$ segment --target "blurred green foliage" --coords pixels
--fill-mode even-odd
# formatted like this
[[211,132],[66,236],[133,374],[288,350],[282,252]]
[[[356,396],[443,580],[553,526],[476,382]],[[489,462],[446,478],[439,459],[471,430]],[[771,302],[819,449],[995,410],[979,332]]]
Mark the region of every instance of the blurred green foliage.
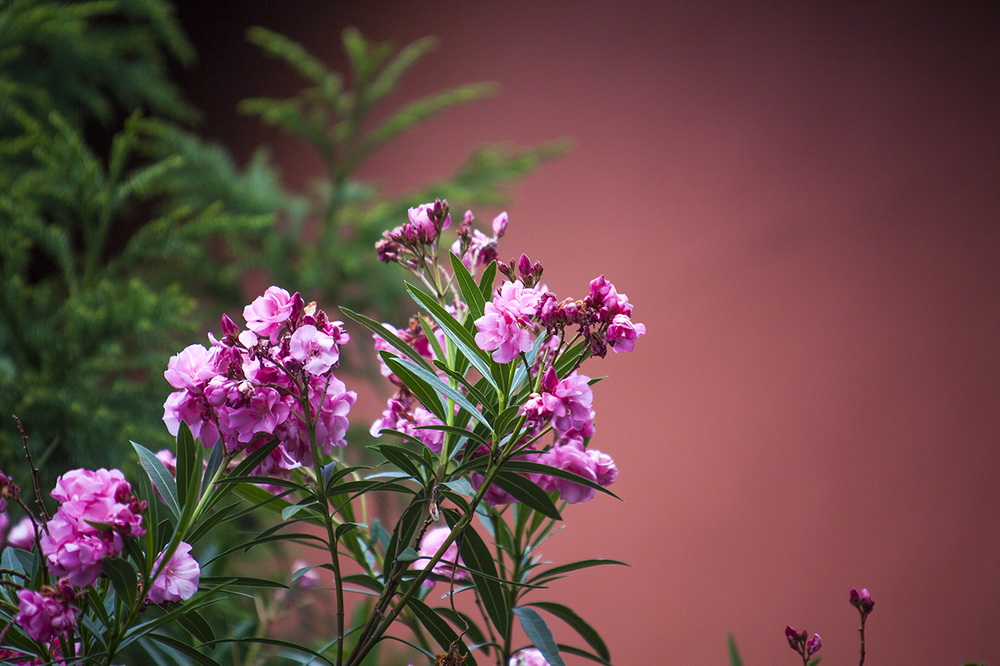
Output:
[[19,435],[10,414],[22,419],[46,488],[65,469],[118,465],[131,453],[130,438],[154,450],[173,442],[159,419],[169,387],[161,377],[169,356],[216,327],[220,311],[239,315],[245,302],[242,288],[247,270],[261,271],[270,281],[323,302],[328,309],[341,304],[386,315],[397,312],[404,299],[395,271],[377,267],[372,247],[382,231],[401,222],[408,207],[440,196],[467,205],[498,205],[504,201],[505,186],[566,149],[560,142],[524,149],[492,145],[474,151],[450,178],[392,200],[372,183],[357,181],[356,171],[377,148],[440,111],[493,94],[492,85],[475,84],[441,92],[383,113],[385,120],[371,128],[371,111],[388,99],[402,76],[436,44],[428,37],[396,51],[389,44],[369,42],[352,28],[342,34],[351,69],[346,76],[332,71],[291,40],[260,27],[247,35],[266,55],[281,59],[308,84],[292,99],[250,99],[239,109],[304,141],[321,156],[325,171],[304,193],[286,190],[264,147],[241,169],[223,147],[204,142],[192,128],[199,115],[168,76],[169,61],[192,62],[195,54],[166,0],[0,0],[0,219],[0,468],[26,480]]

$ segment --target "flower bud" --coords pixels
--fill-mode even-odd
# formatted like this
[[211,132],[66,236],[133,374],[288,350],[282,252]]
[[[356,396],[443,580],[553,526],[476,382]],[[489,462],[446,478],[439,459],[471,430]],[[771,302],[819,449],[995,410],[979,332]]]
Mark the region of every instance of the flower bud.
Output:
[[821,638],[819,634],[814,634],[812,638],[808,642],[806,646],[808,653],[810,656],[814,654],[820,650],[822,646],[822,642]]
[[[492,223],[492,227],[494,232],[494,236],[498,239],[504,235],[508,225],[508,215],[505,210],[495,217]],[[471,215],[469,212],[467,215]]]
[[221,320],[221,331],[225,339],[234,340],[239,334],[239,328],[227,314],[223,314]]

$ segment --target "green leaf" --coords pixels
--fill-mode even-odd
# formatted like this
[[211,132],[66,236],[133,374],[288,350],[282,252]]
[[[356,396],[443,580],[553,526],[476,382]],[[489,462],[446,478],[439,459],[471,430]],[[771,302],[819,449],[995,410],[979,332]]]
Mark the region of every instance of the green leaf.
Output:
[[[458,539],[461,557],[471,575],[477,591],[489,617],[501,636],[506,636],[510,626],[510,605],[503,585],[499,580],[493,556],[486,544],[471,525],[467,525]],[[459,517],[457,513],[449,510],[444,512],[449,525],[454,526]]]
[[215,660],[204,654],[201,649],[196,649],[177,639],[166,635],[151,633],[147,635],[152,639],[180,652],[196,663],[206,666],[220,666]]
[[509,493],[521,502],[546,516],[555,520],[562,520],[560,513],[548,494],[535,483],[519,474],[502,471],[495,478],[494,483],[502,489]]
[[418,352],[379,322],[341,306],[340,308],[343,313],[350,318],[366,327],[400,352],[405,356],[416,363],[421,365],[430,370],[432,369],[428,362]]
[[448,420],[446,411],[438,393],[422,378],[411,370],[414,364],[404,364],[404,360],[386,351],[381,351],[380,356],[393,373],[404,383],[423,405],[443,422]]
[[610,559],[588,559],[567,564],[556,566],[539,573],[529,581],[537,584],[542,582],[542,579],[549,580],[559,577],[571,572],[591,567],[607,565],[613,565],[630,566],[626,563],[621,561]]
[[179,503],[176,482],[162,462],[150,451],[132,440],[132,445],[139,457],[140,463],[146,471],[151,481],[158,491],[164,502],[178,520],[181,515],[181,508]]
[[569,654],[585,658],[605,666],[612,666],[611,662],[603,659],[597,655],[591,653],[585,650],[572,646],[559,643],[557,646],[561,654]]
[[514,607],[513,612],[520,621],[525,633],[535,646],[541,653],[550,666],[565,666],[556,643],[543,618],[533,609],[526,607]]
[[493,372],[493,362],[489,355],[477,346],[472,334],[428,294],[406,282],[406,288],[414,301],[431,315],[445,334],[468,360],[495,389],[499,391],[499,384]]
[[464,301],[469,308],[469,317],[472,321],[483,316],[486,301],[474,279],[459,257],[453,253],[449,253],[454,273],[459,285],[462,295]]
[[582,619],[577,613],[568,607],[557,603],[549,602],[533,602],[526,605],[542,609],[564,621],[578,633],[595,651],[598,656],[608,662],[611,658],[610,653],[605,643],[596,630]]
[[137,573],[127,561],[117,557],[104,559],[101,564],[101,570],[109,579],[119,599],[127,605],[131,605],[136,599],[137,581]]
[[[443,394],[465,410],[474,418],[487,427],[492,426],[484,415],[462,394],[454,388],[444,382],[434,372],[429,372],[418,366],[404,359],[397,359],[397,363],[405,366],[422,379],[439,394]],[[394,365],[390,366],[395,372]],[[442,417],[441,421],[448,421]]]
[[743,663],[737,648],[733,634],[728,634],[728,650],[731,666],[743,666]]
[[467,658],[463,663],[472,666],[476,665],[474,657],[452,628],[436,611],[417,599],[412,597],[407,606],[443,650],[447,651],[452,644],[456,643],[460,646],[461,654]]
[[493,285],[497,271],[497,263],[495,259],[485,269],[479,283],[480,291],[485,301],[492,300],[494,288]]
[[207,643],[215,640],[215,634],[210,624],[196,611],[192,611],[178,617],[177,622],[193,637],[203,643]]

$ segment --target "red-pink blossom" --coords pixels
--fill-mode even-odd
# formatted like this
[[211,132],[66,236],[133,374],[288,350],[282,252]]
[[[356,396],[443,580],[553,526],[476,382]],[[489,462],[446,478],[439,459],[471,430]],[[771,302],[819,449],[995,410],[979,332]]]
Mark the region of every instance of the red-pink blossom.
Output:
[[302,364],[305,371],[313,375],[322,375],[328,372],[339,360],[339,350],[333,337],[318,330],[314,325],[304,325],[297,328],[290,338],[289,345],[289,352],[291,357]]
[[606,335],[608,343],[616,353],[633,351],[636,339],[646,334],[646,328],[644,324],[638,323],[633,323],[627,315],[621,314],[617,314],[612,319],[611,323],[608,327]]
[[[181,541],[172,555],[158,575],[151,583],[147,596],[152,603],[161,604],[186,600],[190,598],[197,592],[200,579],[200,566],[194,557],[190,555],[191,545]],[[160,553],[154,565],[154,571],[159,567],[164,553]]]
[[293,314],[294,306],[297,300],[284,289],[272,285],[260,296],[244,308],[243,316],[247,323],[247,328],[260,336],[269,337],[273,343],[277,340],[277,334]]
[[73,631],[77,628],[76,615],[78,610],[71,602],[72,592],[67,588],[63,592],[64,585],[58,589],[48,588],[41,591],[23,589],[18,591],[18,614],[15,619],[16,624],[32,639],[40,643],[50,643],[53,639],[67,631]]

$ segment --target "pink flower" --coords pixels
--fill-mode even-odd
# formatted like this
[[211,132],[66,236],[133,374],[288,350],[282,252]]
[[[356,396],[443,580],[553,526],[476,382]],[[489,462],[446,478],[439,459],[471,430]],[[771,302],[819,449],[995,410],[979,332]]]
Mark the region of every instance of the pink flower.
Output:
[[22,589],[17,594],[19,601],[18,607],[19,611],[14,621],[31,639],[41,643],[49,643],[57,636],[76,629],[76,614],[78,609],[71,604],[73,594],[71,588],[63,584],[57,589],[45,588],[41,591]]
[[441,421],[428,410],[414,403],[408,406],[398,399],[390,398],[382,417],[374,422],[370,430],[371,436],[380,437],[381,430],[386,429],[394,430],[405,433],[420,441],[434,452],[439,452],[443,446],[444,434],[441,430],[420,430],[419,426],[442,425]]
[[24,550],[32,550],[36,538],[37,528],[33,519],[29,516],[25,516],[11,528],[7,536],[7,545]]
[[[597,482],[596,464],[582,449],[571,444],[562,446],[554,446],[540,456],[537,462],[571,472],[592,482]],[[588,501],[594,497],[596,490],[566,479],[550,476],[543,476],[540,484],[542,488],[550,492],[558,492],[561,498],[571,504]]]
[[[190,598],[197,592],[200,579],[200,568],[198,563],[190,554],[191,546],[184,542],[180,542],[175,551],[159,574],[151,583],[148,594],[148,598],[152,603],[161,604],[186,600]],[[158,557],[154,566],[154,571],[161,563],[163,552]]]
[[[430,561],[447,539],[451,532],[451,528],[446,526],[439,526],[428,531],[421,541],[418,553],[421,557],[413,562],[412,567],[418,569],[425,569]],[[443,556],[432,569],[433,574],[449,579],[462,580],[467,580],[470,576],[467,570],[455,566],[465,566],[459,556],[457,542],[452,542],[446,550]]]
[[59,511],[48,522],[39,540],[42,553],[46,560],[48,569],[53,575],[68,578],[75,586],[82,587],[93,585],[101,573],[101,562],[107,557],[117,556],[123,549],[123,540],[119,534],[112,532],[101,532],[87,525],[81,529],[78,523]]
[[622,314],[618,314],[613,317],[612,321],[607,330],[607,342],[616,353],[633,351],[636,339],[646,334],[646,328],[644,324],[638,323],[633,323],[627,315]]
[[549,666],[549,662],[547,662],[540,651],[535,648],[526,648],[516,652],[509,660],[509,666]]
[[278,391],[269,387],[259,387],[252,395],[247,406],[234,409],[227,412],[226,426],[236,432],[238,441],[245,443],[250,441],[259,433],[273,434],[276,427],[287,419],[290,412],[289,405],[284,401]]
[[264,294],[245,307],[243,315],[249,329],[258,335],[271,338],[272,343],[277,341],[277,334],[285,323],[289,320],[293,313],[295,304],[301,300],[297,293],[293,297],[284,289],[271,285]]
[[517,357],[519,353],[531,351],[533,342],[531,334],[519,326],[517,319],[507,312],[498,311],[491,303],[487,303],[484,316],[474,321],[479,332],[475,336],[475,341],[478,346],[485,351],[493,351],[492,358],[499,363],[506,363]]
[[214,364],[214,352],[199,344],[192,344],[170,358],[164,376],[170,385],[177,389],[195,389],[216,375]]
[[322,375],[329,371],[339,360],[339,351],[332,336],[322,332],[312,325],[303,325],[296,330],[291,337],[289,345],[289,353],[291,357],[303,364],[305,371],[313,375]]
[[609,455],[594,449],[588,449],[584,452],[591,459],[596,477],[596,482],[604,488],[614,483],[618,475],[618,470],[613,460]]
[[50,495],[61,503],[58,513],[75,522],[80,529],[94,529],[88,523],[103,523],[127,536],[140,536],[145,534],[142,524],[141,506],[131,493],[131,487],[120,470],[102,468],[95,471],[80,469],[68,471],[57,479],[56,485]]
[[170,474],[176,476],[177,462],[176,458],[173,452],[168,449],[161,449],[155,453],[155,457],[162,463]]
[[560,433],[586,432],[592,424],[592,413],[593,394],[589,384],[590,378],[575,372],[562,380],[558,380],[554,368],[549,367],[542,379],[542,400],[545,407],[553,416],[553,426]]

